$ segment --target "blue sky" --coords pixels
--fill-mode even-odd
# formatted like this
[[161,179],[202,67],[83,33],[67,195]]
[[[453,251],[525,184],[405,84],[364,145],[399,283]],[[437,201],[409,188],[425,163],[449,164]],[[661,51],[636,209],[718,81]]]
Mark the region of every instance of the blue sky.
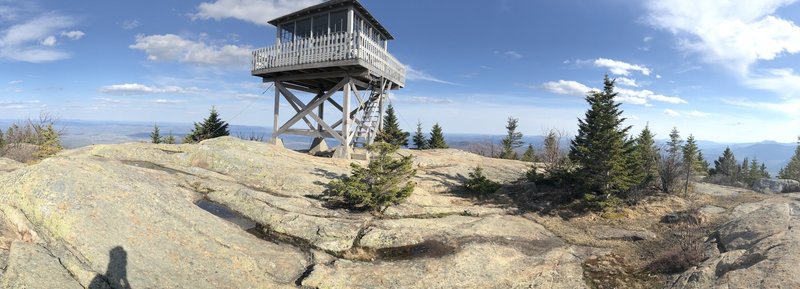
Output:
[[[363,0],[363,4],[397,38],[389,44],[390,52],[408,67],[407,86],[391,95],[404,128],[411,131],[420,120],[427,130],[436,121],[449,133],[501,134],[508,116],[518,117],[524,134],[537,135],[552,127],[573,133],[586,108],[583,98],[587,90],[601,87],[604,73],[616,79],[627,122],[637,132],[648,122],[659,138],[665,138],[672,126],[699,139],[726,142],[773,140],[791,143],[800,132],[800,71],[793,70],[800,64],[800,4],[787,0],[741,1],[690,0],[510,1],[395,1]],[[66,119],[167,122],[199,121],[213,104],[231,124],[271,126],[272,92],[249,73],[250,50],[274,44],[275,30],[265,21],[320,1],[314,0],[97,1],[0,1],[0,119],[23,118],[47,111]]]

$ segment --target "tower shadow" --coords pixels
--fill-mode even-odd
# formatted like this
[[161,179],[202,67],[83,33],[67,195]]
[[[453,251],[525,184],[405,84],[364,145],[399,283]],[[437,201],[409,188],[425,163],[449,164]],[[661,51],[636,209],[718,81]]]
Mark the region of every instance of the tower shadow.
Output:
[[127,253],[120,245],[110,250],[109,255],[109,262],[107,270],[105,274],[95,276],[87,288],[90,289],[104,289],[108,288],[119,289],[131,289],[127,276]]

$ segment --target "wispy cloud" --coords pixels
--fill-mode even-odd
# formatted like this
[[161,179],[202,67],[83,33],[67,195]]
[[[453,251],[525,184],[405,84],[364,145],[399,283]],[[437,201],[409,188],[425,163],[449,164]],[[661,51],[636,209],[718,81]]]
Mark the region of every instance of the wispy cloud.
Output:
[[668,116],[675,117],[697,118],[703,118],[709,116],[710,114],[696,110],[686,111],[679,112],[671,109],[663,109],[663,114]]
[[[679,97],[660,94],[654,92],[646,89],[635,90],[622,87],[616,87],[615,90],[618,94],[617,101],[625,103],[641,105],[650,105],[649,101],[654,101],[675,104],[684,104],[688,102]],[[540,87],[547,91],[558,94],[578,96],[585,96],[590,90],[600,91],[600,89],[590,87],[576,81],[566,80],[561,80],[543,83]]]
[[680,112],[679,114],[677,111],[670,109],[664,109],[663,112],[666,115],[674,117],[680,116]]
[[54,12],[50,12],[12,25],[0,33],[0,58],[26,62],[37,63],[48,62],[60,60],[70,57],[69,53],[52,47],[57,43],[55,36],[59,31],[70,28],[76,24],[77,20],[72,17],[59,14]]
[[495,56],[496,55],[501,55],[509,58],[516,59],[520,59],[524,57],[525,56],[520,53],[516,51],[512,50],[501,51],[498,50],[494,51]]
[[177,35],[171,34],[165,34],[163,35],[138,35],[134,44],[128,46],[132,49],[140,50],[144,51],[147,55],[148,60],[155,61],[174,61],[199,65],[226,67],[242,66],[248,64],[252,47],[248,46],[226,45],[216,45],[202,41],[197,41],[189,40]]
[[634,87],[638,87],[639,85],[637,84],[635,79],[633,79],[625,77],[619,77],[615,79],[615,83],[618,85],[625,86]]
[[182,100],[166,99],[155,99],[157,100],[153,100],[152,103],[166,105],[172,105],[186,103],[186,100]]
[[74,31],[64,31],[59,34],[72,40],[77,40],[83,37],[85,34],[84,32],[76,30],[72,30]]
[[111,95],[133,95],[156,94],[179,94],[203,91],[197,88],[185,88],[177,86],[167,86],[161,87],[149,86],[137,83],[127,83],[123,84],[119,84],[104,86],[99,89],[99,92]]
[[585,96],[592,88],[589,87],[576,81],[566,80],[560,80],[556,81],[545,82],[541,86],[541,88],[547,91],[558,94],[566,95],[581,96]]
[[650,75],[652,70],[643,65],[638,65],[616,60],[604,58],[598,58],[593,61],[594,66],[599,67],[608,68],[611,73],[618,75],[629,76],[633,71],[637,71],[641,73],[646,76]]
[[197,12],[192,15],[192,19],[210,19],[219,20],[229,18],[236,19],[260,25],[268,25],[267,21],[301,9],[310,6],[323,2],[322,0],[217,0],[212,2],[205,2],[196,7]]
[[415,69],[411,65],[406,65],[406,79],[414,81],[427,81],[439,83],[444,84],[455,85],[459,85],[459,84],[444,80],[431,75],[427,72]]
[[130,20],[127,20],[123,21],[120,25],[122,29],[127,30],[131,30],[136,28],[140,26],[141,24],[138,20],[134,19]]

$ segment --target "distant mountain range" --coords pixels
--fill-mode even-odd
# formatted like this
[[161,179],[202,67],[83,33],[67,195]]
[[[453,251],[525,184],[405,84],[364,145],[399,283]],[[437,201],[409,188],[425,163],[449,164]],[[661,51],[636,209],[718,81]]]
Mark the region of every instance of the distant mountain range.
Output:
[[[62,120],[57,123],[64,131],[62,142],[66,148],[75,148],[95,144],[111,144],[128,142],[149,141],[150,136],[154,123],[148,122],[92,121],[77,120]],[[791,159],[797,144],[793,143],[780,143],[773,141],[766,141],[754,143],[722,143],[710,141],[698,140],[698,146],[711,165],[722,153],[726,147],[730,147],[740,163],[745,157],[751,159],[756,158],[760,162],[764,162],[773,176]],[[450,147],[461,149],[476,149],[476,147],[489,147],[492,142],[498,148],[502,135],[462,134],[444,134]],[[246,138],[254,137],[266,140],[270,136],[272,129],[268,127],[236,125],[230,125],[231,135]],[[158,123],[162,135],[173,133],[179,140],[193,128],[193,124],[185,123]],[[295,149],[305,149],[310,145],[311,139],[307,137],[295,136],[285,136],[281,138],[287,147]],[[544,136],[524,136],[523,141],[525,145],[532,144],[538,149],[543,144]],[[4,130],[15,120],[0,120],[0,128]],[[563,149],[568,149],[570,139],[563,138],[560,143]],[[338,143],[329,140],[329,145],[333,146]],[[666,140],[657,140],[657,144],[663,144]]]

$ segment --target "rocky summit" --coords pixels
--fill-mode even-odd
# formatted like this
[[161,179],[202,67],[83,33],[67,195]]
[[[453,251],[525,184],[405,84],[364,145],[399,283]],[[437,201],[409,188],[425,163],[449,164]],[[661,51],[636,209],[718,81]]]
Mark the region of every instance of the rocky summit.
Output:
[[[688,201],[668,195],[627,212],[624,219],[606,218],[593,213],[571,217],[548,214],[529,208],[525,210],[511,202],[489,201],[458,194],[458,187],[474,167],[480,165],[489,178],[507,184],[520,180],[531,163],[487,158],[456,150],[400,151],[414,156],[417,188],[408,200],[379,214],[349,211],[331,206],[322,200],[326,182],[349,173],[350,161],[316,157],[268,144],[223,137],[195,144],[176,145],[136,143],[91,146],[64,152],[30,166],[0,158],[0,266],[4,268],[0,280],[2,288],[603,288],[609,282],[623,282],[616,288],[647,288],[657,283],[670,288],[797,288],[800,284],[794,271],[800,241],[795,234],[800,198],[792,194],[763,196],[705,184],[697,187],[703,203],[703,222],[718,222],[711,232],[696,239],[709,251],[702,263],[687,270],[655,278],[636,268],[644,268],[648,260],[628,261],[644,255],[625,249],[666,240],[675,225],[658,221],[673,211],[689,209]],[[522,184],[502,188],[503,193],[526,193],[536,185]],[[603,264],[632,268],[608,270]]]

